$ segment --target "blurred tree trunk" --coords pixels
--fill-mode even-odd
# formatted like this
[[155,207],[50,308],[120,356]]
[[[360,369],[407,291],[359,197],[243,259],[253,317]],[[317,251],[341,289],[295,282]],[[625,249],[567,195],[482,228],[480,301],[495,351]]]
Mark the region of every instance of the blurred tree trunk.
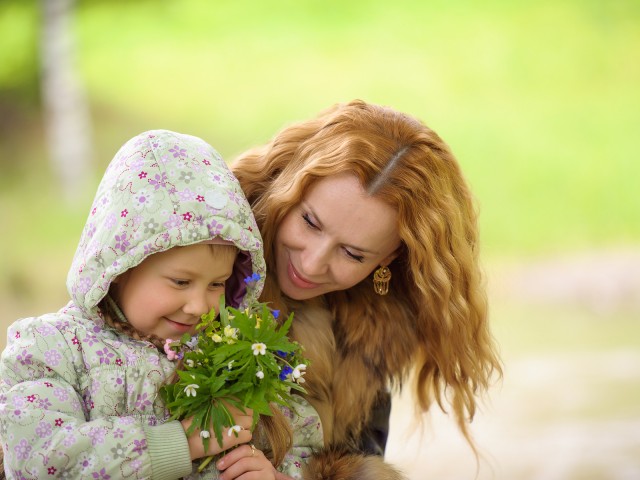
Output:
[[41,62],[41,84],[46,138],[49,155],[58,178],[63,197],[71,203],[78,198],[85,189],[90,178],[93,152],[90,113],[82,85],[75,68],[75,38],[71,23],[74,5],[74,0],[40,0],[42,13]]

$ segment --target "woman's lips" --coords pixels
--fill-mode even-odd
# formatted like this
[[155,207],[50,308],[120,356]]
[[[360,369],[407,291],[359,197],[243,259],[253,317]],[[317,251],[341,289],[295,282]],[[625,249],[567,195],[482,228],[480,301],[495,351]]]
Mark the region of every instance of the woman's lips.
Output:
[[310,289],[315,288],[319,286],[319,284],[311,282],[307,280],[300,276],[300,275],[295,269],[290,261],[287,269],[288,275],[292,283],[297,287],[303,289]]

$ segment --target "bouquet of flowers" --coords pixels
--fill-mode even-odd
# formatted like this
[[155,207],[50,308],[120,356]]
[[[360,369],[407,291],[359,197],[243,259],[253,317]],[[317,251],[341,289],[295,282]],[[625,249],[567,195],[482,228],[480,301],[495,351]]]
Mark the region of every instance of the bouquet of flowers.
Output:
[[[257,303],[244,310],[224,306],[224,299],[221,299],[219,319],[214,310],[202,316],[202,321],[198,326],[198,335],[193,337],[187,334],[178,341],[166,340],[165,351],[170,359],[180,360],[175,383],[165,385],[160,389],[160,393],[173,419],[194,418],[187,435],[199,428],[205,451],[210,443],[209,430],[212,426],[219,445],[223,443],[222,430],[229,426],[228,435],[240,431],[226,405],[233,405],[242,410],[249,408],[253,410],[253,429],[261,415],[273,415],[268,405],[273,402],[285,406],[291,405],[291,390],[304,392],[303,383],[307,362],[302,355],[302,347],[296,342],[289,341],[287,336],[293,317],[292,313],[280,327],[277,321],[280,312],[270,310],[265,303]],[[212,457],[207,457],[199,467],[199,472],[208,464]]]

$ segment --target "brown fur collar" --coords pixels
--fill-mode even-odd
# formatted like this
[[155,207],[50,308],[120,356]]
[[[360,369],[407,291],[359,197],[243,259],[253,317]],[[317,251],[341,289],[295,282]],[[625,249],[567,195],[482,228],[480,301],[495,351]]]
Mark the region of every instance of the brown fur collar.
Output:
[[326,449],[314,454],[303,469],[303,480],[406,480],[406,478],[400,471],[383,461],[381,457],[375,456],[368,456],[346,452],[339,449]]

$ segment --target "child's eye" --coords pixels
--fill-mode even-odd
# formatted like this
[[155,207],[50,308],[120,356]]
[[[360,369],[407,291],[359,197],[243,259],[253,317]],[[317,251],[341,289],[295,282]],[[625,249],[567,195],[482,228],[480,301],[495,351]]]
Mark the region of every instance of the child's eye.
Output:
[[226,287],[225,286],[225,282],[213,282],[210,284],[210,288],[214,289],[218,289]]
[[305,213],[301,215],[307,226],[313,229],[318,229],[317,225],[313,223],[313,222],[310,217],[309,214]]
[[172,282],[176,285],[181,287],[189,285],[189,281],[187,280],[176,279],[172,279]]
[[361,263],[364,261],[364,256],[360,255],[357,255],[345,248],[344,250],[347,256],[352,259]]

